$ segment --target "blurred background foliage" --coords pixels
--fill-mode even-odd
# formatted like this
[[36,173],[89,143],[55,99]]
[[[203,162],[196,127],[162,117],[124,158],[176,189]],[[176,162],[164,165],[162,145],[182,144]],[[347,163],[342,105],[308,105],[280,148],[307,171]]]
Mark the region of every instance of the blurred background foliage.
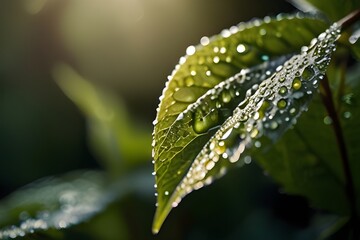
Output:
[[[151,158],[151,141],[152,123],[161,92],[166,80],[188,45],[197,44],[202,36],[210,36],[218,33],[223,29],[255,17],[262,17],[295,10],[288,2],[279,0],[244,0],[240,1],[192,0],[86,0],[72,1],[21,0],[17,1],[3,1],[0,10],[0,194],[4,199],[0,205],[0,212],[13,201],[15,195],[7,196],[16,189],[37,179],[54,175],[58,176],[74,170],[87,169],[99,171],[109,184],[102,188],[111,200],[106,203],[103,209],[79,225],[70,227],[60,233],[35,234],[33,238],[78,239],[291,239],[314,239],[324,228],[324,219],[316,216],[303,198],[285,195],[277,187],[255,163],[230,173],[212,186],[196,192],[172,212],[158,236],[151,236],[151,225],[155,207]],[[3,226],[16,223],[8,220],[0,222]],[[11,213],[17,215],[19,211]]]

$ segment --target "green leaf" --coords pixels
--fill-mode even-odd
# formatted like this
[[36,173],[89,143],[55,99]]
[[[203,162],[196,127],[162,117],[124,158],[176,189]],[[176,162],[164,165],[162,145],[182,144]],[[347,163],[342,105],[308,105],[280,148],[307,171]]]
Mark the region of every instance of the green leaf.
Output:
[[82,110],[87,119],[89,136],[92,147],[98,157],[102,160],[109,171],[115,175],[118,175],[123,172],[129,167],[148,160],[151,153],[150,143],[151,141],[150,134],[151,130],[141,127],[142,125],[135,127],[120,99],[114,96],[111,92],[94,85],[82,77],[67,65],[63,64],[58,64],[54,67],[53,74],[56,81],[65,94]]
[[63,229],[80,223],[88,219],[103,209],[108,202],[107,195],[104,194],[105,178],[105,174],[98,172],[89,172],[77,172],[66,175],[60,178],[49,178],[35,182],[12,194],[0,203],[0,224],[2,228],[0,232],[0,239],[12,239],[16,237],[20,237],[37,232],[43,232],[50,229]]
[[[295,120],[306,107],[316,89],[318,84],[330,60],[330,55],[334,48],[334,42],[339,34],[338,28],[335,24],[330,30],[311,41],[310,47],[302,47],[302,53],[294,56],[276,69],[277,73],[273,74],[276,65],[281,65],[281,60],[270,61],[269,65],[261,65],[241,71],[232,78],[218,81],[219,83],[201,93],[192,90],[184,94],[184,98],[190,95],[192,100],[182,106],[175,93],[186,91],[194,85],[183,87],[176,87],[188,68],[187,61],[182,65],[178,67],[164,91],[163,98],[160,104],[154,132],[154,148],[155,172],[158,194],[158,205],[153,224],[153,232],[158,231],[172,207],[176,207],[183,197],[192,191],[211,183],[213,179],[224,174],[228,168],[241,163],[239,156],[242,160],[249,161],[249,154],[256,149],[274,141],[288,128],[293,124]],[[229,42],[238,41],[226,50],[233,53],[241,43],[240,36],[245,39],[251,37],[254,32],[241,32],[229,37]],[[209,49],[205,47],[190,51],[191,55],[187,59],[193,56],[201,56],[203,51],[210,51],[214,46]],[[288,41],[287,46],[288,53],[292,51],[290,39],[277,38],[278,44]],[[274,28],[280,29],[288,21],[273,23]],[[256,24],[257,32],[269,24],[265,22],[263,27],[261,23]],[[273,52],[267,55],[272,59],[277,55]],[[215,68],[218,60],[208,65]],[[202,83],[207,80],[206,78],[201,78]],[[241,52],[237,57],[241,60]],[[172,106],[177,106],[175,111]],[[263,79],[267,79],[258,85]]]
[[53,237],[62,237],[62,230],[75,226],[90,220],[95,216],[105,211],[109,204],[121,199],[131,193],[135,193],[142,196],[151,196],[151,192],[152,178],[148,173],[148,169],[142,169],[110,182],[106,173],[98,171],[78,171],[66,174],[62,176],[45,178],[34,182],[14,192],[0,202],[0,239],[11,239],[30,236],[34,234],[48,238]]
[[360,8],[360,2],[357,0],[325,0],[327,1],[321,0],[291,0],[292,3],[301,10],[305,11],[309,11],[318,10],[322,12],[329,17],[330,20],[335,21],[336,21],[342,18],[351,12],[359,8]]

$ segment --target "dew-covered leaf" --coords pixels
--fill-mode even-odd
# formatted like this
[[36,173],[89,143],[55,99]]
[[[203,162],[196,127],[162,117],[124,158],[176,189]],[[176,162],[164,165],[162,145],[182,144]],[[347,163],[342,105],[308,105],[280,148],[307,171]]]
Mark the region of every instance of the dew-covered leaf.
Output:
[[[210,89],[195,97],[194,102],[190,102],[181,108],[169,114],[172,106],[178,104],[175,94],[180,89],[188,89],[189,86],[181,88],[171,87],[171,83],[176,85],[180,78],[175,78],[183,66],[178,67],[164,92],[158,115],[154,133],[154,143],[155,173],[158,192],[158,206],[154,220],[153,231],[157,232],[172,207],[176,207],[183,197],[192,191],[211,183],[213,179],[224,174],[227,168],[249,161],[251,152],[274,141],[294,123],[296,119],[307,106],[321,79],[330,60],[330,55],[334,49],[334,43],[339,34],[339,28],[335,25],[330,29],[320,35],[317,39],[313,39],[309,47],[303,47],[301,53],[292,57],[283,64],[284,58],[271,61],[266,65],[260,65],[244,70],[230,78],[215,85]],[[171,106],[167,106],[172,98]],[[276,56],[275,53],[267,56]]]
[[96,86],[78,74],[66,64],[58,64],[54,67],[53,74],[56,81],[65,94],[82,110],[87,120],[89,137],[92,148],[100,159],[111,173],[118,175],[126,170],[126,168],[140,162],[147,161],[151,153],[150,143],[151,139],[150,134],[151,130],[144,128],[141,124],[135,127],[133,122],[127,112],[125,107],[120,100],[111,92]]

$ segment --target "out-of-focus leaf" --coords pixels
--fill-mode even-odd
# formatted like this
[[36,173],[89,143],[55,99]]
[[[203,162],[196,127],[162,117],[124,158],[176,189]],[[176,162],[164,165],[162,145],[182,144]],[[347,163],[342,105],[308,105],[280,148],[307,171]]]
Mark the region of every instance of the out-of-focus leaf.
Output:
[[[262,80],[260,76],[264,74],[252,74],[254,70],[241,71],[239,75],[220,83],[205,93],[199,94],[201,97],[176,116],[175,120],[170,127],[163,129],[161,134],[155,130],[155,172],[158,191],[158,206],[154,220],[153,231],[157,232],[172,207],[176,207],[183,197],[192,191],[211,183],[213,179],[222,175],[241,158],[246,160],[251,151],[274,141],[294,123],[296,119],[307,106],[321,79],[331,58],[330,56],[335,47],[334,43],[340,35],[339,26],[335,25],[311,41],[309,47],[303,47],[301,53],[294,56],[276,69],[276,73],[272,75],[271,68],[265,72],[265,79],[260,85],[255,84],[247,91],[244,99],[244,95],[235,110],[226,117],[221,114],[221,107],[228,102],[233,101],[240,95],[238,84],[243,87],[250,87],[243,83],[249,74],[249,79]],[[174,91],[169,88],[164,92],[165,97],[160,105],[159,119],[169,111],[161,112],[161,106],[165,105],[166,91]],[[203,142],[194,144],[195,137],[199,137]],[[176,93],[181,90],[172,93],[176,101]],[[228,95],[224,102],[223,93]],[[222,124],[219,130],[213,129]],[[192,91],[184,96],[193,95]],[[257,68],[264,69],[261,65]],[[175,77],[169,82],[175,81]],[[177,104],[173,103],[169,106]]]
[[360,24],[356,24],[358,25],[353,26],[353,30],[351,33],[351,34],[348,39],[348,43],[350,44],[350,48],[351,48],[353,54],[358,61],[360,60],[360,39],[359,41],[360,35]]
[[130,119],[121,101],[108,91],[106,91],[84,79],[68,66],[63,64],[57,64],[54,69],[53,74],[58,84],[64,92],[82,111],[86,117],[88,122],[89,137],[92,147],[101,160],[103,160],[109,171],[117,175],[128,167],[141,162],[148,161],[151,153],[150,143],[151,143],[150,131],[140,124],[136,125]]
[[103,212],[108,205],[122,198],[130,193],[136,193],[140,195],[152,196],[151,186],[153,185],[153,178],[149,175],[147,170],[139,170],[121,178],[113,182],[109,182],[105,173],[94,171],[79,171],[70,173],[60,177],[52,177],[37,181],[26,186],[13,193],[0,202],[0,239],[12,239],[18,237],[22,237],[34,234],[63,239],[60,230],[80,224],[91,219],[100,212]]
[[22,0],[24,1],[24,5],[26,10],[29,14],[36,14],[40,12],[44,7],[46,4],[48,0]]
[[360,8],[360,1],[356,0],[329,0],[323,1],[325,0],[292,0],[289,2],[291,2],[298,8],[303,11],[312,11],[316,9],[324,13],[329,19],[333,21],[337,21],[339,20],[351,12],[359,8]]
[[104,174],[100,172],[92,172],[78,172],[66,175],[60,178],[48,178],[31,184],[12,194],[0,203],[0,222],[1,226],[0,235],[0,239],[12,239],[16,237],[20,237],[37,232],[42,232],[49,229],[63,229],[80,223],[88,219],[103,209],[108,202],[108,195],[104,194],[106,183]]

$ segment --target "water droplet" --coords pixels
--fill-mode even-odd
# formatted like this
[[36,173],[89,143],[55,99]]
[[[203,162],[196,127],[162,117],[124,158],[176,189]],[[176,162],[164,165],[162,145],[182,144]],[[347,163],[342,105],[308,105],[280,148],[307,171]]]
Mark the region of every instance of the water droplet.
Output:
[[279,90],[279,94],[282,95],[286,95],[287,91],[288,91],[286,87],[284,86],[282,86]]
[[265,61],[269,61],[270,57],[267,55],[262,55],[261,58],[261,60],[265,62]]
[[250,136],[252,138],[254,138],[258,136],[259,132],[260,131],[256,128],[255,128],[251,131]]
[[250,156],[246,156],[244,159],[244,163],[246,164],[250,164],[252,160]]
[[254,143],[255,147],[260,148],[261,146],[261,142],[259,141],[257,141]]
[[253,117],[254,120],[258,120],[260,117],[260,113],[258,112],[256,112]]
[[278,125],[279,124],[275,121],[272,121],[270,125],[270,128],[274,130],[277,129]]
[[[189,77],[185,79],[185,84],[188,88],[189,87],[193,86],[195,82],[193,78],[191,77]],[[195,76],[196,75],[196,71],[195,74],[192,76]]]
[[300,89],[302,84],[300,79],[299,77],[295,77],[292,83],[292,87],[294,90],[298,90]]
[[223,135],[221,139],[224,140],[225,140],[230,136],[234,129],[232,128],[228,130],[227,130]]
[[67,227],[67,223],[65,221],[61,220],[58,224],[58,227],[62,229],[63,229]]
[[241,54],[243,54],[247,52],[247,47],[243,44],[239,44],[237,47],[237,52]]
[[230,36],[231,36],[231,32],[227,29],[224,29],[224,31],[223,29],[221,33],[222,37],[227,38]]
[[277,103],[277,107],[280,109],[284,109],[287,105],[287,101],[284,99],[280,99]]
[[173,98],[177,101],[181,102],[190,103],[195,102],[197,98],[194,88],[184,87],[186,88],[180,88],[173,94]]
[[[179,64],[184,64],[186,62],[186,58],[185,57],[181,57],[179,60]],[[170,81],[169,77],[168,78]]]
[[324,117],[324,118],[323,122],[324,120],[324,124],[328,125],[332,124],[332,118],[329,116]]
[[220,62],[220,58],[217,56],[216,55],[213,59],[214,64],[215,63],[219,63]]
[[351,105],[354,103],[354,94],[352,93],[351,93],[344,95],[342,98],[342,99],[346,104]]
[[204,133],[208,131],[211,128],[217,125],[219,120],[218,112],[216,109],[212,109],[209,114],[203,115],[203,114],[201,110],[199,110],[194,113],[193,122],[193,128],[196,133]]
[[222,106],[221,102],[220,101],[216,101],[215,106],[216,104],[216,108],[221,108]]
[[345,119],[347,119],[351,118],[352,115],[351,112],[347,111],[346,113],[345,111],[343,115]]
[[200,41],[201,45],[205,46],[209,44],[210,43],[210,39],[207,37],[205,36],[201,38]]
[[168,193],[170,192],[166,191],[163,193],[167,196],[170,194]]
[[220,49],[220,53],[224,54],[225,52],[226,54],[227,49],[225,47],[221,47]]
[[225,90],[225,91],[222,92],[221,97],[222,101],[225,103],[229,103],[231,100],[231,96],[230,92]]
[[191,45],[186,49],[186,54],[190,56],[194,54],[196,51],[196,50],[195,46]]
[[220,155],[225,152],[226,148],[225,143],[224,141],[220,141],[216,147],[215,148],[215,152],[219,155]]
[[266,33],[266,29],[263,29],[263,28],[259,30],[259,34],[262,36],[266,35],[267,31]]
[[215,167],[215,162],[210,160],[209,162],[208,160],[208,162],[205,167],[206,167],[206,168],[209,172],[212,168],[213,170],[214,165]]

